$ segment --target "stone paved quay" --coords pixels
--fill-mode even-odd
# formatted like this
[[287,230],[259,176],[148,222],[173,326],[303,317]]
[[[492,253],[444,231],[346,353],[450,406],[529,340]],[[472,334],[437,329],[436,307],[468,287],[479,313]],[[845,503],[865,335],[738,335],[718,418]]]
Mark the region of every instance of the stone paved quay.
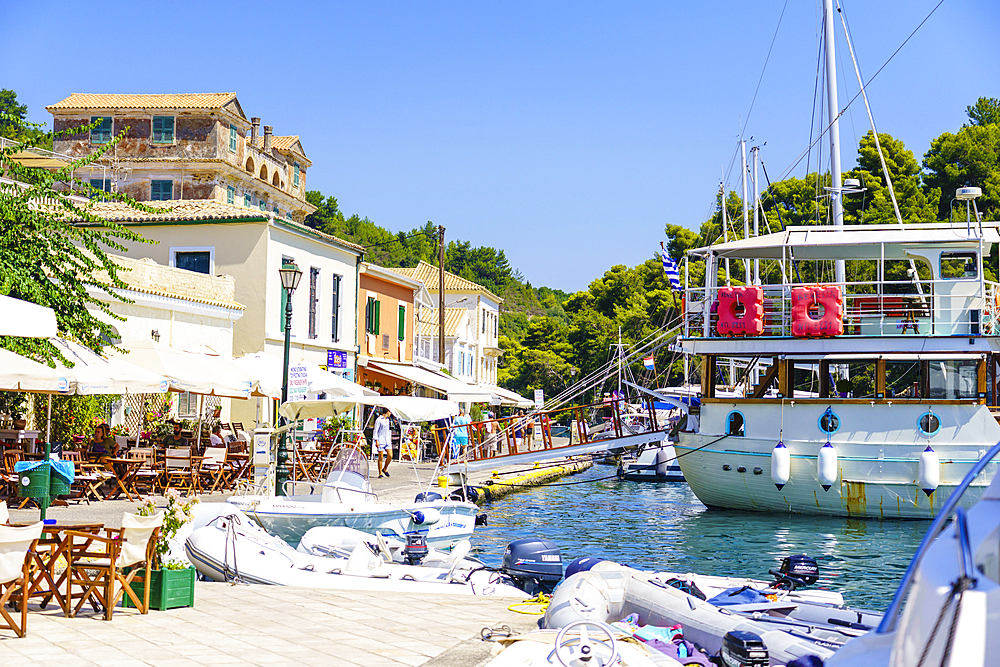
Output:
[[487,661],[492,644],[480,640],[481,628],[507,625],[525,632],[535,627],[536,617],[508,611],[512,599],[328,591],[197,582],[194,607],[140,614],[134,609],[116,609],[112,622],[105,621],[85,606],[81,617],[65,618],[55,604],[42,611],[34,604],[29,607],[28,636],[19,640],[9,631],[0,630],[0,665],[43,665],[141,667],[186,667],[246,664],[263,665],[398,667],[403,666],[454,667],[480,664]]
[[[106,622],[86,605],[80,618],[65,618],[54,603],[42,611],[36,603],[29,606],[28,636],[19,640],[8,630],[0,630],[0,664],[143,667],[178,667],[240,664],[269,665],[396,667],[400,666],[463,667],[486,663],[492,644],[481,641],[479,632],[485,627],[509,626],[522,632],[534,628],[537,617],[508,611],[513,599],[312,590],[196,582],[195,607],[139,614],[136,610],[117,607],[112,621]],[[371,478],[373,488],[384,502],[408,502],[434,481],[434,463],[393,462],[389,478]],[[120,527],[122,514],[134,511],[136,505],[124,499],[50,508],[47,515],[61,523],[101,522],[110,527]],[[38,521],[38,509],[11,510],[12,522]],[[469,484],[480,485],[491,476],[493,469],[470,475]],[[497,466],[502,475],[525,471],[525,466]],[[203,502],[224,501],[230,494],[200,495]]]

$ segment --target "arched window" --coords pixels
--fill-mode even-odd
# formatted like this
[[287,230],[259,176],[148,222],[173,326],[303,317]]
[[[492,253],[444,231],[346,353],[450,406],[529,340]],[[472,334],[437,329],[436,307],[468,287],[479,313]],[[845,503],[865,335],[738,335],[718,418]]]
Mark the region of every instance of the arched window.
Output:
[[254,166],[255,166],[251,157],[248,157],[246,161],[245,167],[246,171],[252,174],[254,173]]
[[280,183],[279,174],[276,170],[275,172],[272,181],[272,185],[276,187],[280,187]]
[[726,424],[726,434],[732,436],[743,437],[745,424],[744,417],[740,411],[732,411],[727,415]]
[[266,165],[262,165],[259,174],[260,179],[266,182],[268,180],[267,177],[267,170]]

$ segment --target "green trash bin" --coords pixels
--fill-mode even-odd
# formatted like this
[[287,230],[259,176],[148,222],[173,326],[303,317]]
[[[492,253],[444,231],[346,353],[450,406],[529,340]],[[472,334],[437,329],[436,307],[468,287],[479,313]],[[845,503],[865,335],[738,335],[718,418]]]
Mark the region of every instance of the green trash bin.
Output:
[[48,465],[44,462],[38,466],[35,462],[17,462],[14,469],[18,479],[18,495],[22,498],[32,498],[37,499],[46,496],[49,492]]
[[56,466],[51,466],[49,493],[50,497],[54,498],[58,496],[66,495],[70,495],[73,476],[69,475],[63,470]]

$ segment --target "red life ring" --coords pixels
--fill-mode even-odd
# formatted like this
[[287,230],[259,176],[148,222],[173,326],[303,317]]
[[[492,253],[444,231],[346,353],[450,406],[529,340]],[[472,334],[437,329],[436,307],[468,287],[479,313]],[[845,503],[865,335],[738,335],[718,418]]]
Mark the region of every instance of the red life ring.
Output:
[[[760,336],[764,330],[763,307],[763,289],[759,286],[748,286],[746,287],[732,287],[720,288],[718,292],[718,317],[716,329],[720,336]],[[743,312],[737,313],[738,306],[742,306]]]
[[[806,287],[794,287],[791,291],[791,315],[792,319],[791,330],[793,337],[828,337],[839,336],[844,333],[843,317],[844,311],[840,286],[813,285]],[[823,314],[817,320],[812,317],[810,310],[819,306],[823,306]]]

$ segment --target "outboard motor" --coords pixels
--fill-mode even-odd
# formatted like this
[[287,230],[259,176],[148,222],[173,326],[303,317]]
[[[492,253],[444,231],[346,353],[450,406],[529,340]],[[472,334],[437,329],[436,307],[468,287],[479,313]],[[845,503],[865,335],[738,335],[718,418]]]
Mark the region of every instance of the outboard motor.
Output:
[[769,656],[768,651],[761,637],[753,632],[734,630],[726,633],[723,639],[723,644],[720,654],[722,664],[728,667],[766,667],[769,663]]
[[560,549],[553,541],[543,539],[529,538],[509,543],[504,553],[501,571],[513,579],[516,586],[532,596],[542,593],[550,594],[562,578],[563,573]]
[[778,570],[769,570],[769,573],[776,577],[775,585],[787,585],[790,590],[815,584],[819,577],[819,568],[817,562],[811,556],[803,555],[795,555],[784,558]]
[[404,557],[409,565],[419,565],[427,555],[429,551],[426,541],[426,536],[422,533],[408,533],[406,536],[406,543],[403,550]]
[[604,559],[601,559],[590,556],[583,556],[571,561],[566,567],[564,575],[567,579],[578,572],[588,571],[595,565]]
[[414,502],[431,502],[444,499],[442,495],[435,492],[429,491],[427,492],[422,492],[417,494],[415,498]]

